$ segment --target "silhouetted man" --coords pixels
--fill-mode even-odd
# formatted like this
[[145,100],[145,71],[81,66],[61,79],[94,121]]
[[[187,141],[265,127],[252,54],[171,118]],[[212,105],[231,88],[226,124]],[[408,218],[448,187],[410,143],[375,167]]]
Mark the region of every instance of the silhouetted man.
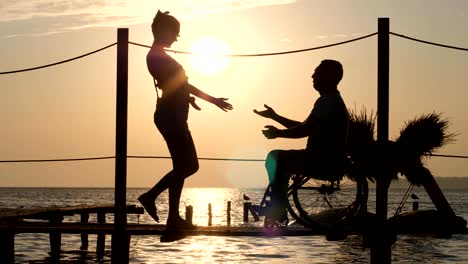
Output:
[[340,62],[333,60],[323,60],[312,75],[313,86],[320,96],[316,101],[310,114],[304,122],[300,122],[289,119],[278,114],[269,106],[265,104],[265,110],[260,111],[254,110],[255,113],[266,118],[270,118],[284,126],[286,129],[279,129],[268,124],[262,132],[268,139],[281,138],[299,138],[308,137],[306,149],[298,150],[274,150],[269,153],[266,160],[266,168],[272,189],[271,200],[272,205],[267,213],[268,217],[284,222],[287,218],[286,208],[288,201],[287,194],[288,182],[291,174],[307,174],[313,177],[321,177],[322,172],[330,171],[343,166],[346,156],[346,147],[349,122],[349,115],[345,104],[338,90],[338,85],[343,75],[343,69]]

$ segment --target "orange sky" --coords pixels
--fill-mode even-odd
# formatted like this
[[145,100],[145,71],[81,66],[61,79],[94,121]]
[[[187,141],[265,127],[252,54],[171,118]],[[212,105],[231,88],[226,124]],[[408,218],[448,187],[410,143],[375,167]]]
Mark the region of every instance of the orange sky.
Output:
[[[456,1],[294,1],[290,0],[240,1],[196,1],[141,1],[138,5],[130,1],[122,1],[120,5],[99,1],[87,6],[86,1],[64,1],[34,0],[3,4],[0,22],[0,72],[36,66],[66,59],[103,47],[116,41],[116,27],[129,27],[131,41],[151,45],[152,37],[149,25],[157,9],[168,10],[182,21],[181,38],[172,48],[189,51],[200,38],[214,37],[227,45],[231,53],[241,54],[273,52],[313,47],[341,41],[376,32],[378,17],[390,17],[391,31],[413,37],[468,48],[466,31],[468,2]],[[260,132],[263,126],[272,123],[253,114],[252,109],[268,104],[286,116],[300,120],[307,116],[317,96],[311,85],[310,75],[323,58],[339,59],[344,65],[344,78],[339,87],[349,108],[376,109],[377,38],[373,37],[355,43],[311,52],[280,56],[253,58],[232,58],[225,69],[215,74],[206,74],[193,64],[189,55],[172,55],[184,66],[192,84],[213,95],[227,97],[235,108],[231,113],[225,113],[199,100],[202,112],[191,111],[189,123],[200,157],[262,159],[273,148],[304,148],[305,140],[266,140]],[[9,75],[0,75],[0,114],[2,147],[0,153],[0,160],[66,158],[114,155],[115,123],[115,46],[104,51],[81,60],[47,69]],[[405,121],[423,113],[442,112],[451,122],[451,131],[459,134],[456,143],[441,149],[440,154],[468,155],[467,83],[468,53],[420,44],[391,36],[390,106],[390,137],[395,138]],[[164,141],[152,123],[155,100],[154,88],[145,64],[146,48],[131,46],[129,53],[129,110],[128,155],[169,156]],[[114,186],[114,163],[110,160],[45,164],[0,164],[0,186]],[[213,186],[230,187],[267,185],[263,162],[238,162],[200,161],[201,170],[187,181],[189,186]],[[171,168],[170,160],[131,160],[128,164],[128,186],[149,187]],[[461,159],[432,158],[426,162],[436,176],[468,176],[468,163]]]

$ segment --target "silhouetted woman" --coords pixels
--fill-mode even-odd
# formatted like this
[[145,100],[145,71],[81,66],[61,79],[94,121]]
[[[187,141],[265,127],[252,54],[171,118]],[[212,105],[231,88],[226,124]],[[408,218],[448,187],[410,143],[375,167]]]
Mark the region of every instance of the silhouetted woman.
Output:
[[[189,95],[194,95],[215,105],[224,111],[231,110],[233,106],[223,98],[215,98],[205,93],[188,83],[188,79],[182,66],[165,52],[164,48],[168,48],[179,38],[180,25],[179,21],[167,13],[158,11],[151,26],[154,38],[153,44],[146,58],[148,70],[155,80],[156,88],[158,95],[154,121],[156,126],[166,141],[172,159],[173,169],[168,173],[152,188],[147,192],[141,195],[138,199],[148,213],[155,221],[159,222],[155,200],[164,190],[169,189],[169,211],[167,222],[167,229],[188,228],[194,227],[184,220],[179,214],[179,204],[185,178],[194,174],[199,168],[196,150],[187,123],[190,103],[195,109],[201,110],[195,103],[194,98]],[[163,92],[159,98],[158,88]]]

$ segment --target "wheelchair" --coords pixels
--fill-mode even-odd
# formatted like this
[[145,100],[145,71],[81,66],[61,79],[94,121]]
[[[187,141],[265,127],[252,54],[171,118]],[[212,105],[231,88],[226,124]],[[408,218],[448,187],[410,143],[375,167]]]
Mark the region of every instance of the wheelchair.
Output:
[[[288,199],[287,210],[290,216],[298,223],[307,228],[315,228],[323,230],[332,229],[340,225],[344,225],[358,215],[367,211],[368,186],[366,177],[360,177],[356,170],[355,165],[349,157],[347,157],[345,164],[341,166],[332,167],[328,169],[321,170],[308,174],[291,174],[289,178],[288,189]],[[252,209],[258,216],[265,216],[264,225],[267,228],[283,228],[289,225],[289,220],[287,216],[277,217],[273,217],[267,213],[272,206],[271,199],[271,184],[266,189],[262,199],[259,205],[252,205]]]

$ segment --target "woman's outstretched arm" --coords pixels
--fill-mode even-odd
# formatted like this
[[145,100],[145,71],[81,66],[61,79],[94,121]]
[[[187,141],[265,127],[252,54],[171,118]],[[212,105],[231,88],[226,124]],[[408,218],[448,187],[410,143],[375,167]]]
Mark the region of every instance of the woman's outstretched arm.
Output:
[[188,84],[189,92],[193,95],[197,96],[197,97],[202,99],[215,105],[224,111],[232,110],[233,106],[229,103],[227,102],[228,98],[217,98],[205,93],[194,86],[190,84]]

